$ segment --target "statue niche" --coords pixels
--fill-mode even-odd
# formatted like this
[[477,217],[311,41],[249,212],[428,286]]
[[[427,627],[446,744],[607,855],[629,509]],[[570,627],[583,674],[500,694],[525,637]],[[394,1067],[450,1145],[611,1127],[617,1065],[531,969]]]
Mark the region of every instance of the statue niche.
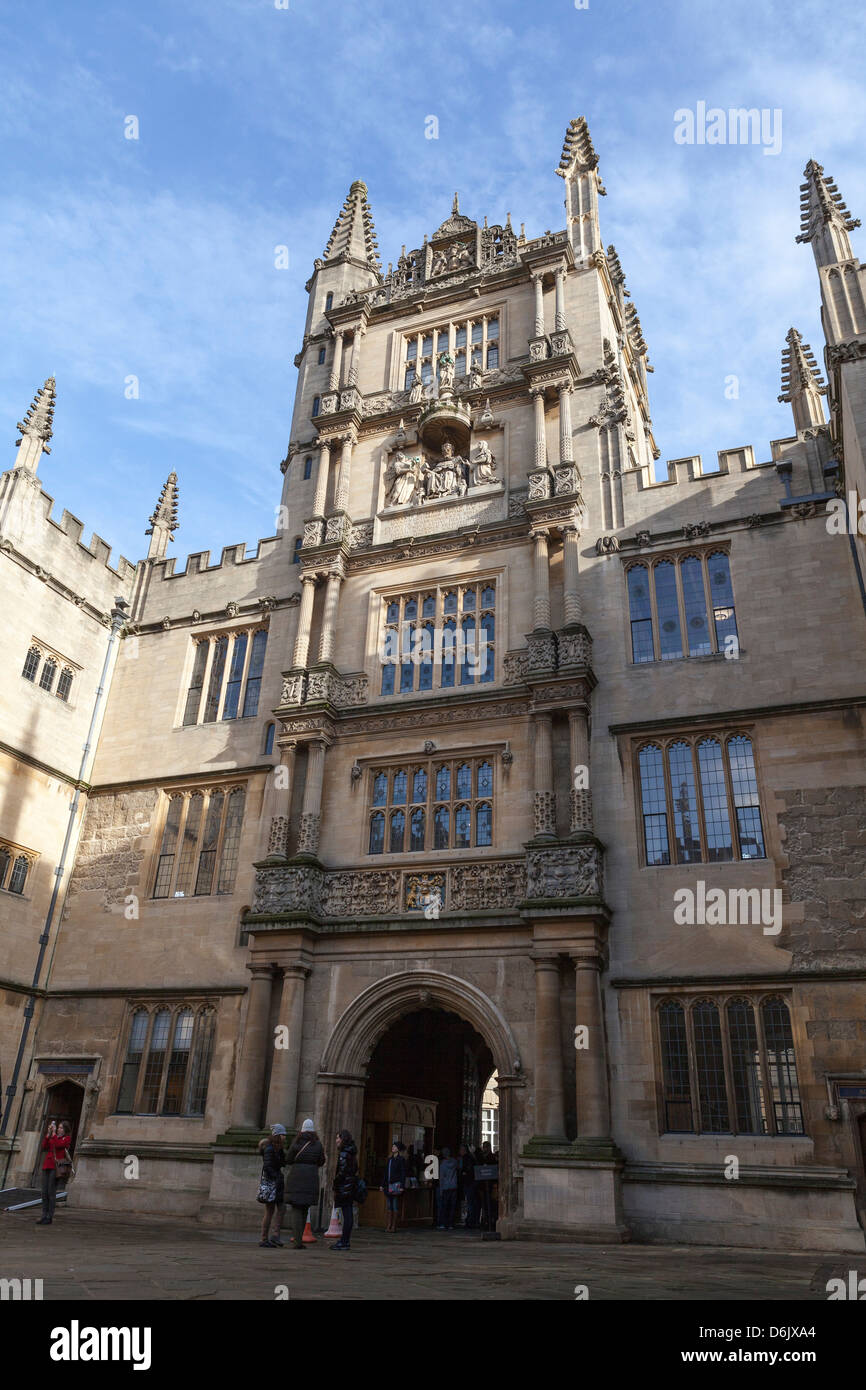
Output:
[[385,506],[390,507],[407,507],[436,502],[451,498],[465,498],[472,489],[497,484],[496,459],[485,440],[469,451],[469,458],[455,451],[454,440],[446,435],[441,444],[438,457],[421,454],[410,457],[401,449],[390,463],[386,476]]

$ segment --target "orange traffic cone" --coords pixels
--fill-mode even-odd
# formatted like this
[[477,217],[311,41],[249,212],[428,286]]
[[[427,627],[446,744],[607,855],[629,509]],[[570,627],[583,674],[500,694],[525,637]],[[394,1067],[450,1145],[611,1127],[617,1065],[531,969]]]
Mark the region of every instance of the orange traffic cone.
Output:
[[310,1209],[308,1209],[307,1215],[307,1219],[302,1239],[303,1244],[317,1243],[317,1237],[313,1236],[310,1219]]
[[339,1238],[342,1234],[342,1228],[340,1216],[336,1207],[333,1207],[329,1227],[324,1233],[324,1238]]

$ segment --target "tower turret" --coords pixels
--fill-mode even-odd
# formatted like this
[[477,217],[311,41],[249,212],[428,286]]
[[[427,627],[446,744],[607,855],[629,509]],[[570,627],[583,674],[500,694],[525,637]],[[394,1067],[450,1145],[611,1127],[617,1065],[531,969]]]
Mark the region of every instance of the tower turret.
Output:
[[848,232],[861,225],[860,220],[852,218],[833,180],[825,175],[823,166],[810,159],[804,171],[805,182],[801,186],[801,232],[796,238],[797,243],[811,243],[818,268],[852,259],[853,253]]
[[14,468],[24,468],[32,473],[36,472],[40,458],[43,453],[50,454],[49,442],[52,437],[56,390],[55,378],[51,376],[44,383],[35,396],[22,421],[16,426],[22,436],[15,442],[19,446]]
[[566,186],[565,202],[568,234],[577,262],[584,262],[602,246],[598,215],[598,197],[607,194],[598,173],[598,157],[593,146],[585,118],[572,119],[567,129],[557,174],[565,180]]
[[150,518],[150,526],[144,533],[150,537],[147,559],[161,559],[165,557],[168,544],[179,525],[177,517],[178,505],[178,482],[176,473],[172,470],[163,486],[154,512]]
[[786,345],[782,354],[782,392],[777,399],[781,402],[788,403],[792,406],[795,430],[799,433],[805,430],[826,424],[822,398],[828,391],[818,370],[813,352],[808,344],[804,344],[798,331],[792,327],[786,336]]

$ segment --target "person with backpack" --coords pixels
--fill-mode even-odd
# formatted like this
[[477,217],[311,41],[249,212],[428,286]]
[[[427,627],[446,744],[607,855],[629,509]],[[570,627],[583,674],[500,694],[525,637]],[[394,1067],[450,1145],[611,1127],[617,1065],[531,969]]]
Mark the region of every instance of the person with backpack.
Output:
[[258,1146],[262,1159],[262,1172],[257,1200],[265,1206],[259,1245],[264,1248],[282,1247],[283,1243],[279,1238],[281,1223],[284,1210],[284,1179],[282,1169],[286,1161],[284,1149],[286,1131],[284,1126],[276,1124],[272,1126],[271,1135],[261,1140]]
[[457,1159],[451,1156],[449,1147],[442,1147],[439,1167],[440,1201],[438,1230],[452,1230],[454,1226],[455,1213],[457,1197],[459,1164]]
[[397,1140],[392,1144],[391,1155],[386,1163],[384,1181],[381,1189],[386,1198],[386,1233],[396,1233],[401,1197],[405,1190],[407,1177],[407,1161],[404,1155],[405,1145]]
[[41,1148],[45,1156],[42,1165],[42,1217],[35,1223],[40,1225],[52,1224],[55,1209],[58,1168],[58,1162],[63,1160],[67,1154],[71,1138],[69,1125],[62,1121],[59,1128],[53,1120],[48,1126]]
[[313,1120],[308,1118],[304,1122],[286,1157],[288,1171],[285,1184],[285,1197],[291,1208],[291,1220],[295,1250],[304,1250],[303,1237],[308,1207],[317,1205],[319,1197],[319,1170],[325,1163],[324,1148],[316,1133]]
[[334,1205],[340,1208],[342,1215],[342,1234],[339,1240],[332,1246],[332,1250],[344,1251],[350,1249],[350,1239],[354,1223],[353,1204],[357,1195],[359,1181],[358,1170],[357,1149],[350,1132],[343,1128],[336,1137],[337,1153],[337,1162],[333,1181]]

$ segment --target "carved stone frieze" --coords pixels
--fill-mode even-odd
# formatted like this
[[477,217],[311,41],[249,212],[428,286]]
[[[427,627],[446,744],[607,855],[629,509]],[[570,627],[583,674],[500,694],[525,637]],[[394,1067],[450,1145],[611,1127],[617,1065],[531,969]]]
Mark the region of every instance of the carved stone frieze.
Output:
[[303,703],[305,698],[307,677],[305,672],[294,672],[284,676],[281,694],[281,705],[299,705]]
[[553,494],[557,496],[576,493],[580,492],[580,479],[578,470],[576,465],[572,463],[554,465],[553,471]]
[[683,535],[685,539],[696,539],[709,535],[710,528],[708,521],[700,521],[695,523],[690,523],[683,526]]
[[276,855],[285,856],[287,851],[288,818],[283,816],[272,817],[269,835],[268,850],[268,855]]
[[[359,718],[352,718],[345,731],[349,734],[411,729],[425,729],[433,726],[491,721],[495,719],[519,718],[526,715],[528,706],[525,698],[508,701],[482,701],[477,703],[456,705],[452,708],[429,708],[418,711],[395,712],[388,706],[388,711]],[[289,728],[287,723],[287,732],[298,732],[307,727]]]
[[296,912],[320,913],[323,872],[317,865],[307,864],[282,866],[257,870],[252,910],[257,914]]
[[302,544],[302,549],[305,548],[317,547],[322,543],[324,524],[321,520],[311,520],[304,523],[304,532]]
[[326,669],[309,672],[306,691],[306,702],[327,701],[337,708],[347,708],[367,704],[368,680],[367,674],[359,674],[347,677]]
[[373,544],[374,526],[373,520],[352,524],[349,540],[349,547],[350,551],[369,547]]
[[524,682],[529,670],[529,655],[528,651],[507,652],[503,662],[504,684],[508,685]]
[[509,494],[508,503],[508,518],[524,518],[526,514],[524,504],[528,497],[528,489],[512,489]]
[[318,853],[321,813],[307,813],[300,816],[298,841],[298,854],[306,853],[314,855]]
[[456,865],[451,868],[449,874],[449,908],[453,911],[463,910],[468,911],[512,907],[526,896],[526,866],[522,860],[505,860],[478,864]]
[[564,629],[557,634],[558,650],[558,665],[560,669],[578,665],[591,666],[592,660],[592,640],[588,632],[584,629]]
[[570,829],[572,833],[581,831],[592,832],[593,826],[592,793],[589,788],[572,788],[570,794]]
[[362,872],[340,871],[326,874],[322,897],[322,910],[325,916],[337,918],[353,918],[357,916],[371,916],[400,913],[400,872],[395,870]]
[[551,791],[535,791],[533,803],[534,831],[535,835],[556,835],[556,794]]
[[404,887],[404,910],[408,912],[425,911],[425,917],[432,906],[444,907],[446,902],[446,872],[413,872],[405,874]]
[[620,543],[617,537],[613,535],[605,535],[599,537],[596,542],[596,550],[597,554],[602,555],[613,554],[619,551],[620,547]]
[[551,475],[547,469],[529,472],[528,501],[547,500],[551,495]]
[[325,530],[325,544],[339,544],[347,533],[351,524],[348,517],[341,513],[327,518]]
[[540,630],[527,634],[528,660],[529,671],[534,674],[541,673],[552,673],[556,668],[556,638],[552,632]]
[[527,849],[527,896],[531,899],[549,899],[600,898],[602,894],[602,852],[596,844],[574,845],[560,843],[552,846],[535,846]]

